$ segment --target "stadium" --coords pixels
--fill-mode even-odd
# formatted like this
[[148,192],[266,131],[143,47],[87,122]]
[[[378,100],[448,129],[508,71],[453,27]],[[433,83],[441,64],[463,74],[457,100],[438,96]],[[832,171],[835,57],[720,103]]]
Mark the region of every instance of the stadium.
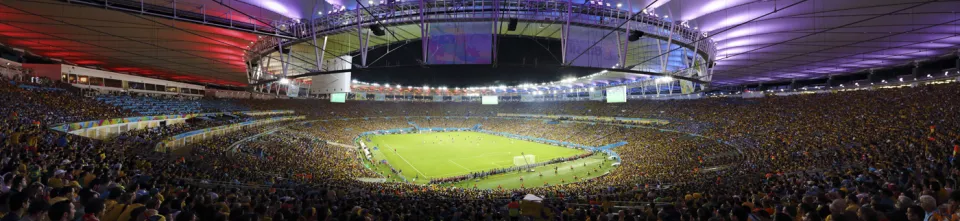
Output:
[[670,221],[960,221],[960,162],[960,83],[960,2],[893,0],[631,0],[627,1],[499,0],[0,0],[0,220],[124,221],[265,220],[593,220]]

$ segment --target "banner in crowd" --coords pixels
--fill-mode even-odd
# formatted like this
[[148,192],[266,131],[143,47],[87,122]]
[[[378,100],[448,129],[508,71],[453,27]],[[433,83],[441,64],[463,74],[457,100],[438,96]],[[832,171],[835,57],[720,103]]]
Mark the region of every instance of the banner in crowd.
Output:
[[593,90],[595,91],[590,91],[590,98],[588,99],[593,100],[600,101],[604,99],[603,94],[603,90]]
[[680,85],[682,94],[688,94],[693,92],[694,90],[694,83],[690,81],[686,80],[679,80]]
[[432,97],[434,102],[442,102],[443,100],[443,96],[441,95],[433,95]]
[[375,101],[385,101],[385,94],[381,93],[377,93],[376,95],[375,93]]
[[366,100],[366,96],[367,96],[366,92],[359,92],[354,94],[356,95],[354,96],[355,100]]
[[534,102],[536,100],[535,95],[531,94],[521,94],[521,102]]
[[458,95],[454,95],[456,96],[452,96],[452,101],[455,102],[461,102],[462,100],[462,96]]

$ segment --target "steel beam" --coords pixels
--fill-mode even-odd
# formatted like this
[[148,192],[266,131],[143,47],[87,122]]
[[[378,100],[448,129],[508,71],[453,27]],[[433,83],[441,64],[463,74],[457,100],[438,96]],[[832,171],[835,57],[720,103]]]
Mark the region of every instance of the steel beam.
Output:
[[429,40],[428,33],[428,25],[425,18],[425,0],[419,0],[419,13],[421,33],[422,53],[422,57],[421,64],[428,64],[428,46]]
[[669,62],[670,52],[674,51],[673,50],[672,47],[672,43],[676,25],[675,21],[674,23],[671,23],[670,30],[667,34],[668,34],[668,40],[666,45],[667,47],[668,52],[663,56],[663,62],[661,63],[662,67],[662,72],[666,73],[667,71],[667,66]]
[[562,58],[561,63],[567,63],[567,54],[569,34],[570,27],[572,14],[572,0],[567,0],[566,4],[565,23],[562,28],[561,36]]

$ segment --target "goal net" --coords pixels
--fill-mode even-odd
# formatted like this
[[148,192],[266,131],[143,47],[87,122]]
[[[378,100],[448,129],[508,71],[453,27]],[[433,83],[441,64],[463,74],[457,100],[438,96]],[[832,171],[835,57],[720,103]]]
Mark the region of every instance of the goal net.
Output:
[[535,155],[523,155],[521,156],[516,156],[512,159],[514,159],[514,165],[517,166],[522,166],[535,163]]

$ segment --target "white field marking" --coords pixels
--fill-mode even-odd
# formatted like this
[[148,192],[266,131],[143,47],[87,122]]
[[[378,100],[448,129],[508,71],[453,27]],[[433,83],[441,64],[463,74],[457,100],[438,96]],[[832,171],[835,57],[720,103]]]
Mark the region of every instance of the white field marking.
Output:
[[470,169],[463,166],[457,163],[452,160],[447,159],[449,160],[448,161],[460,167],[461,168],[465,169],[468,173],[473,171],[470,170]]
[[[412,168],[420,175],[425,178],[431,178],[425,175],[420,171],[412,164],[408,161],[401,155],[397,152],[395,150],[394,154],[398,156]],[[388,149],[388,153],[391,148],[389,145],[389,144],[384,143],[384,144]]]

